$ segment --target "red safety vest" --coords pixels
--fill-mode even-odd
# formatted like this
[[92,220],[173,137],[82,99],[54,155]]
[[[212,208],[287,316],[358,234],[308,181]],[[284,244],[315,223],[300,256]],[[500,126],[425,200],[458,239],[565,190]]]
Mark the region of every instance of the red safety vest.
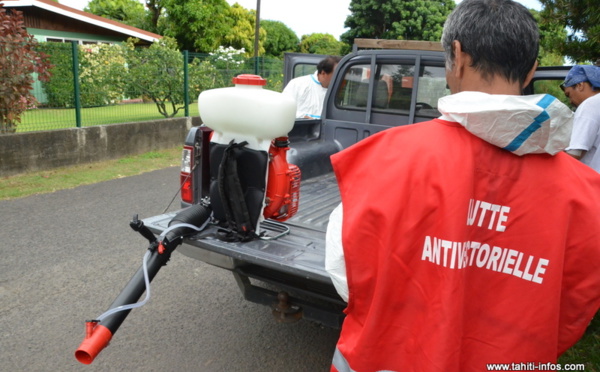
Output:
[[395,128],[379,133],[331,157],[341,192],[343,207],[342,239],[347,269],[349,301],[332,371],[406,371],[481,372],[490,363],[551,363],[580,338],[600,305],[600,175],[564,153],[517,156],[477,138],[458,124],[437,119],[425,123]]

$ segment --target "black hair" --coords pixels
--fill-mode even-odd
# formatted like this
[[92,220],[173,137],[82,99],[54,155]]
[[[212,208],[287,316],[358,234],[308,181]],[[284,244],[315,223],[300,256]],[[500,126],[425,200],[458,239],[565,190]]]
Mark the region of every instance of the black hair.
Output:
[[481,73],[484,79],[489,79],[498,75],[511,82],[518,82],[523,84],[538,57],[539,47],[539,33],[536,21],[526,7],[511,0],[463,0],[448,17],[445,24],[441,42],[446,52],[447,68],[451,69],[455,57],[452,48],[452,42],[456,40],[461,43],[462,51],[470,55],[472,62],[471,66]]
[[324,72],[328,74],[332,72],[341,59],[340,57],[336,56],[328,56],[322,60],[318,63],[317,68],[318,73]]

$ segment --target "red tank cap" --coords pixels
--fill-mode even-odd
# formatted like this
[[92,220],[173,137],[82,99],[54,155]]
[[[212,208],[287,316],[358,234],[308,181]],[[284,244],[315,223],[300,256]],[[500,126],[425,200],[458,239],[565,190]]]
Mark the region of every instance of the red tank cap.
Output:
[[245,74],[240,74],[232,79],[232,82],[235,84],[254,85],[263,86],[267,84],[267,81],[260,76],[259,75]]

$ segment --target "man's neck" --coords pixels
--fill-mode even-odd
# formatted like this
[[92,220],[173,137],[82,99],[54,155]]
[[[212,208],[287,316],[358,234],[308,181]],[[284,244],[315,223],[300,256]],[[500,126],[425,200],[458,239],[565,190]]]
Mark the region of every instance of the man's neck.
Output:
[[484,79],[478,71],[468,68],[465,72],[465,78],[461,83],[460,91],[477,91],[490,94],[511,95],[521,95],[523,88],[518,82],[510,82],[506,79],[495,76],[490,79]]

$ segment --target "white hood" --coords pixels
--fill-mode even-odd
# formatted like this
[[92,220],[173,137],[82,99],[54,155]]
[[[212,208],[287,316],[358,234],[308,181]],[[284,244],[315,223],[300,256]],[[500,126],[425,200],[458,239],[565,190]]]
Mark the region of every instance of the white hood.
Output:
[[462,92],[439,99],[438,108],[442,115],[440,119],[457,122],[464,126],[468,131],[480,138],[494,145],[520,155],[535,153],[548,153],[553,155],[565,149],[569,145],[573,120],[573,113],[567,106],[551,95],[531,95],[527,96],[493,95],[480,92]]

